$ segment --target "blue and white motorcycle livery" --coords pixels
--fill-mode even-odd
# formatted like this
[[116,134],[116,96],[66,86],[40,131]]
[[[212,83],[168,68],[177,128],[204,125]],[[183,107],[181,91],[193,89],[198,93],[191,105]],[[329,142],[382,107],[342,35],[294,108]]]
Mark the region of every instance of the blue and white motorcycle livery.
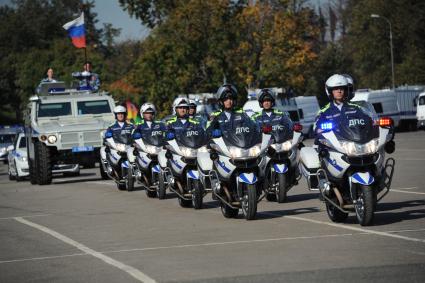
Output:
[[185,207],[190,207],[191,205],[196,209],[201,209],[203,205],[203,198],[205,194],[198,169],[197,164],[197,158],[198,152],[207,152],[206,144],[207,142],[207,137],[204,129],[200,126],[188,127],[186,131],[179,131],[178,135],[171,132],[167,133],[168,140],[166,146],[167,150],[166,154],[168,170],[165,175],[168,186],[169,189],[177,194],[180,206]]
[[260,175],[264,178],[264,189],[266,192],[266,199],[270,201],[276,200],[279,204],[285,202],[287,198],[287,193],[292,187],[298,183],[299,176],[300,176],[298,167],[299,151],[299,146],[302,140],[302,126],[299,124],[294,124],[293,129],[288,129],[281,125],[274,125],[273,128],[269,125],[263,125],[264,128],[269,127],[273,137],[273,142],[267,151],[266,157],[262,159],[260,166],[261,171]]
[[257,204],[264,196],[260,197],[262,190],[262,185],[259,181],[259,166],[270,143],[271,135],[266,134],[262,134],[257,124],[253,121],[245,114],[240,114],[227,121],[222,125],[221,130],[213,130],[212,134],[213,138],[210,144],[211,150],[211,158],[213,161],[213,169],[211,172],[211,184],[214,196],[219,199],[222,213],[227,218],[233,218],[237,216],[240,208],[246,220],[253,220],[256,216],[257,208]]
[[148,197],[152,198],[156,196],[160,199],[165,199],[165,189],[162,171],[158,160],[158,156],[163,150],[164,140],[162,131],[152,131],[150,136],[142,136],[139,132],[133,135],[135,151],[134,152],[136,157],[135,162],[137,169],[135,173],[137,180],[141,183],[145,190]]
[[134,148],[127,144],[120,143],[116,143],[112,137],[110,137],[105,139],[104,145],[101,149],[101,163],[102,169],[109,177],[115,181],[119,190],[124,190],[131,191],[134,189],[135,173],[135,157],[133,153]]
[[372,224],[377,204],[388,192],[390,188],[394,170],[395,161],[392,157],[385,160],[385,152],[390,153],[394,152],[395,147],[392,120],[388,118],[378,118],[367,109],[359,108],[353,115],[339,120],[338,124],[334,121],[326,121],[318,125],[320,134],[317,139],[319,145],[317,149],[318,155],[313,154],[311,148],[305,148],[305,154],[301,153],[301,159],[309,158],[311,160],[301,160],[300,166],[303,173],[308,179],[309,187],[314,182],[311,182],[312,168],[306,168],[305,164],[317,164],[321,167],[316,172],[317,180],[315,184],[319,189],[322,201],[324,200],[329,218],[336,223],[345,221],[350,211],[354,211],[360,225],[364,226]]

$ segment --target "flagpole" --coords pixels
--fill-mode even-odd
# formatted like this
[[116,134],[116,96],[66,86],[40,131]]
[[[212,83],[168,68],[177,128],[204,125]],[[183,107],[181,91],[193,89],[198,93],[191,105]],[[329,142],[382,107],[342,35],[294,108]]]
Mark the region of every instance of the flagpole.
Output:
[[87,54],[87,47],[84,47],[84,55],[85,59],[84,63],[85,65],[88,61]]

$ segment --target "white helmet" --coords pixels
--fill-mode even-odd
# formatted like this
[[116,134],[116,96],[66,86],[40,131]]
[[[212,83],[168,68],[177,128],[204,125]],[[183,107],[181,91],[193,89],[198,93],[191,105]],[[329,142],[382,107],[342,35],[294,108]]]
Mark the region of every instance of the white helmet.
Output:
[[188,99],[183,97],[179,97],[175,99],[172,106],[173,110],[173,114],[177,113],[176,112],[175,109],[178,107],[187,107],[189,106]]
[[122,113],[126,114],[127,113],[127,109],[123,106],[119,105],[120,106],[116,106],[113,111],[115,114]]
[[347,95],[348,87],[349,83],[346,77],[342,75],[338,74],[335,74],[330,77],[327,80],[325,84],[325,89],[326,93],[331,100],[332,90],[335,88],[339,87],[343,87],[346,89],[346,93]]
[[154,114],[156,114],[156,106],[155,108],[154,104],[147,102],[148,103],[144,103],[141,107],[140,110],[140,114],[142,114],[146,112],[150,112]]
[[351,100],[354,96],[354,82],[353,78],[349,75],[347,74],[343,74],[343,76],[347,79],[348,83],[348,100]]
[[194,107],[198,106],[197,105],[195,100],[191,99],[189,99],[189,103],[188,103],[190,107],[196,106]]

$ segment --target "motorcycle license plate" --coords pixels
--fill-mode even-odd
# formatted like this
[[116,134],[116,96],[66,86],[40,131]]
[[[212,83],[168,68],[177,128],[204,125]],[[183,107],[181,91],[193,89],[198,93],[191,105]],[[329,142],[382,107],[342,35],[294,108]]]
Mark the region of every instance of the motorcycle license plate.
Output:
[[94,150],[93,146],[76,146],[78,147],[73,147],[72,150],[72,152],[85,152],[92,151]]

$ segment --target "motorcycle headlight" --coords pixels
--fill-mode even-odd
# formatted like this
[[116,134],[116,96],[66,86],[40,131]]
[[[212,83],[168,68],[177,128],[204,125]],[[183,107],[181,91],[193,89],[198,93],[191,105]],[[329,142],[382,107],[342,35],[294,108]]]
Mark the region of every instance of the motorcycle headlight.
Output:
[[161,147],[157,147],[152,145],[146,145],[146,152],[150,154],[154,154],[156,155],[161,151]]
[[374,139],[365,144],[360,144],[353,142],[341,142],[341,145],[345,152],[348,156],[356,156],[372,154],[376,153],[378,149],[379,139]]
[[288,141],[281,143],[276,143],[271,145],[272,148],[276,150],[276,152],[287,151],[291,150],[292,146],[292,143],[289,139]]
[[197,153],[197,149],[187,148],[189,147],[180,147],[180,151],[181,151],[184,157],[196,157]]
[[231,146],[229,147],[230,157],[233,158],[238,158],[255,157],[259,156],[259,155],[261,151],[261,144],[258,144],[248,149],[244,149],[237,147]]
[[57,141],[57,137],[54,135],[49,135],[47,139],[50,144],[52,144],[56,142]]
[[116,144],[116,150],[120,152],[125,152],[126,150],[126,145],[124,144]]
[[198,148],[198,152],[204,153],[208,153],[208,150],[206,146],[201,146],[203,147]]

